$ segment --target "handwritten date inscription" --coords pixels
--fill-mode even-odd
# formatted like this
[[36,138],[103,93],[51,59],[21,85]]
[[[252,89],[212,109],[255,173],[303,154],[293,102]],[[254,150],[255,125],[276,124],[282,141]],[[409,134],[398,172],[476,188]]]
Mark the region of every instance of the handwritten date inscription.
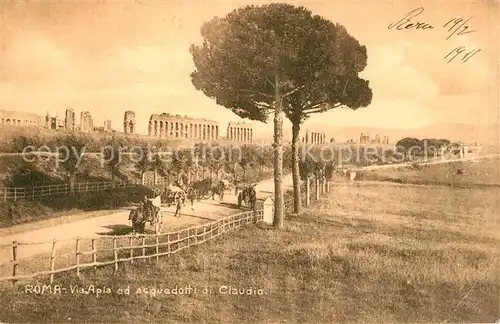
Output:
[[469,51],[463,46],[460,46],[455,48],[443,58],[448,59],[447,63],[449,63],[459,56],[460,54],[461,59],[464,63],[466,62],[475,55],[482,50],[480,49],[476,49]]
[[[426,22],[417,21],[416,17],[420,16],[424,11],[425,8],[421,7],[410,11],[404,15],[401,19],[389,25],[387,29],[406,30],[425,30],[434,29],[434,26]],[[448,35],[446,41],[455,36],[459,36],[475,32],[468,24],[472,17],[465,20],[459,17],[448,20],[443,26],[443,28],[447,28]],[[454,60],[460,60],[465,63],[482,50],[480,49],[474,49],[470,50],[462,46],[458,46],[448,53],[444,58],[448,60],[447,64]]]
[[465,20],[462,18],[455,18],[450,20],[443,26],[444,28],[448,26],[449,27],[448,31],[450,35],[445,39],[447,40],[449,39],[456,34],[458,36],[466,34],[475,32],[475,30],[469,30],[470,26],[466,25],[472,18],[471,16],[469,19]]

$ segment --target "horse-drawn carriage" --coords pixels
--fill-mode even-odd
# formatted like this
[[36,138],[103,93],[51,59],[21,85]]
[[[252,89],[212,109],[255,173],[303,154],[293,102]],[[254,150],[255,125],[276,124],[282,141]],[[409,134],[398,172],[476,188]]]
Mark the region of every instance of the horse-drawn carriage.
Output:
[[222,202],[224,196],[224,192],[229,188],[229,184],[227,180],[218,180],[214,181],[209,178],[201,180],[192,182],[186,190],[188,192],[188,196],[193,195],[197,200],[204,199],[209,199],[211,196],[213,200],[217,194]]
[[211,196],[212,192],[211,193],[212,180],[209,178],[201,180],[192,182],[190,185],[189,189],[193,192],[197,200],[203,199],[207,199]]
[[185,190],[178,186],[170,185],[164,189],[161,194],[161,198],[164,203],[168,206],[175,205],[179,199],[180,200],[184,203],[187,199],[189,199],[195,196],[194,190],[190,188],[188,188]]

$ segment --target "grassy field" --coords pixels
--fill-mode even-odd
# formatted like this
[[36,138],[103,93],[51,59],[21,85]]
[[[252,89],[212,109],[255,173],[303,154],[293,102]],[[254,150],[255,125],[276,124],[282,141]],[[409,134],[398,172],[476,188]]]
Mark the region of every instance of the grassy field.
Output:
[[[287,215],[285,230],[278,231],[259,225],[248,226],[221,238],[154,264],[141,264],[122,268],[117,276],[110,268],[86,272],[81,280],[69,275],[56,277],[56,283],[64,285],[94,285],[99,288],[108,287],[113,293],[97,297],[92,294],[34,295],[25,293],[22,284],[15,289],[6,286],[0,290],[0,320],[4,322],[120,322],[124,323],[151,322],[199,323],[280,322],[330,323],[335,322],[493,322],[499,318],[499,279],[498,266],[500,235],[498,231],[498,188],[467,189],[382,183],[351,182],[334,185],[331,193],[297,216]],[[197,293],[189,295],[136,294],[138,288],[171,288],[187,286],[197,287]],[[263,295],[231,295],[218,292],[220,286],[261,289]],[[131,295],[118,295],[118,288],[128,287]],[[213,288],[210,294],[204,294],[202,290],[206,286]]]
[[[381,169],[374,171],[365,171],[357,172],[357,179],[364,180],[387,181],[401,183],[447,185],[465,188],[473,186],[480,187],[500,187],[500,158],[496,157],[477,161],[478,162],[467,161],[463,161],[432,165],[421,165],[413,167],[386,169]],[[462,174],[457,173],[457,170],[463,170]]]

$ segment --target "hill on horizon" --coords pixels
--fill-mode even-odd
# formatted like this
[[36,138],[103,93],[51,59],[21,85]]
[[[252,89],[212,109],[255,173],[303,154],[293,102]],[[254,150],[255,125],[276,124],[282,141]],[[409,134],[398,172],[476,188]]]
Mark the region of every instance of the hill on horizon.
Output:
[[[479,143],[483,145],[500,145],[500,124],[492,124],[479,126],[462,123],[440,123],[427,126],[422,128],[410,129],[395,129],[372,127],[357,126],[353,127],[342,127],[332,126],[324,123],[301,125],[301,134],[310,129],[321,131],[326,133],[328,141],[333,137],[336,142],[344,142],[350,138],[358,140],[361,133],[368,133],[372,139],[377,134],[382,138],[388,135],[390,143],[394,143],[403,138],[408,137],[413,137],[421,139],[426,138],[440,138],[447,139],[451,141],[460,141],[466,143]],[[257,138],[271,140],[273,134],[272,130],[266,133],[260,133]],[[291,141],[291,129],[284,127],[284,141]]]

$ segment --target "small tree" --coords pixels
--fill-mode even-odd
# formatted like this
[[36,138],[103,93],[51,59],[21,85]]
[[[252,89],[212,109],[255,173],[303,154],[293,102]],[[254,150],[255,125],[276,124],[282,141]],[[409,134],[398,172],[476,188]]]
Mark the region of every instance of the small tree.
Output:
[[114,188],[116,185],[116,177],[119,173],[119,165],[121,161],[121,155],[120,157],[121,150],[119,146],[115,143],[113,141],[112,145],[106,147],[103,153],[103,156],[105,163],[109,169],[111,176],[111,186]]
[[135,166],[138,171],[139,171],[141,180],[141,184],[144,184],[144,174],[151,169],[152,165],[151,156],[151,152],[146,148],[142,148],[140,152],[140,157]]
[[177,149],[172,156],[172,160],[171,164],[172,166],[172,170],[176,175],[176,180],[178,183],[182,179],[183,182],[188,180],[186,174],[188,172],[194,167],[194,163],[191,152],[185,149]]
[[217,146],[210,147],[210,154],[205,154],[206,158],[206,163],[210,169],[211,173],[215,173],[216,178],[219,178],[219,173],[222,168],[223,168],[225,155],[224,148],[220,146],[216,145]]
[[257,153],[254,147],[248,145],[244,145],[241,150],[241,156],[239,159],[238,163],[242,169],[243,171],[243,179],[247,179],[247,172],[248,168],[252,166],[255,162]]
[[57,145],[60,147],[65,147],[64,152],[60,151],[61,156],[59,157],[60,161],[59,165],[68,175],[69,180],[70,184],[70,192],[74,193],[76,183],[77,175],[80,170],[84,152],[86,148],[84,139],[74,134],[70,134],[63,137],[58,137],[56,140]]
[[155,179],[157,179],[158,175],[164,177],[168,175],[166,164],[164,160],[163,161],[163,156],[157,153],[153,157],[151,163],[150,169],[153,170]]

